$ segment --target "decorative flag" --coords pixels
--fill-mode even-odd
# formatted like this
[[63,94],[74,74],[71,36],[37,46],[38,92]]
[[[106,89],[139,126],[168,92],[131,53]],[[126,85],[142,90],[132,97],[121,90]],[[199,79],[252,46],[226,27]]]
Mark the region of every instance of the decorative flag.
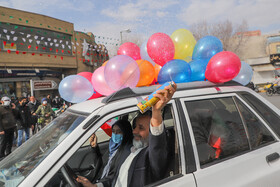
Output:
[[8,41],[9,39],[10,41],[10,35],[6,35]]
[[19,54],[19,51],[16,51],[16,54]]
[[[13,41],[17,41],[18,37],[14,36],[16,37],[13,37]],[[1,37],[1,36],[0,35],[0,37]]]
[[36,50],[38,50],[38,46],[36,46]]
[[84,38],[84,42],[82,43],[83,49],[82,57],[83,56],[85,56],[87,51],[88,51],[88,44]]
[[14,34],[16,32],[14,31],[10,31],[11,34]]
[[63,43],[62,46],[63,50],[65,47]]
[[6,33],[7,33],[7,29],[3,29],[3,32]]
[[55,44],[55,47],[58,47],[59,45],[60,44]]
[[51,46],[54,44],[51,42],[50,45]]
[[29,34],[27,34],[27,38],[28,38],[32,35]]
[[44,42],[45,46],[48,46],[48,43],[46,42]]
[[45,37],[41,37],[41,40],[45,39],[43,38]]
[[62,43],[62,40],[60,40],[60,43]]
[[24,35],[24,33],[22,32],[19,33],[22,35]]
[[51,41],[51,38],[46,39],[49,41]]
[[31,39],[29,39],[29,43],[30,43],[34,40]]
[[68,48],[71,49],[71,47],[72,46],[68,45]]
[[63,57],[61,57],[61,60],[63,60]]
[[79,44],[80,43],[76,42],[76,45],[79,46]]
[[7,53],[11,53],[11,50],[7,50]]
[[31,45],[29,45],[28,48],[29,50],[31,47]]
[[14,45],[14,43],[11,43],[11,47],[15,46]]
[[26,39],[24,38],[21,39],[25,42],[26,42]]
[[36,42],[38,46],[40,43],[40,41],[38,40]]
[[56,43],[57,41],[57,39],[52,40]]
[[37,34],[36,36],[33,37],[37,40],[38,38]]
[[66,45],[68,45],[68,41],[66,41]]

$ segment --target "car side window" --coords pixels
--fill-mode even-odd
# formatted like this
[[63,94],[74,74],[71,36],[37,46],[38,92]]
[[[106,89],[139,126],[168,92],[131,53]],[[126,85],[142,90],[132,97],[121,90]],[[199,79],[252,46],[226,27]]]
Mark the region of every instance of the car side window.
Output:
[[240,100],[236,99],[236,102],[243,120],[247,129],[250,145],[251,149],[255,149],[262,145],[267,143],[272,142],[275,140],[273,136],[268,130],[262,122],[243,104]]
[[258,113],[277,134],[280,138],[280,130],[279,126],[280,116],[277,114],[272,110],[265,104],[253,95],[246,93],[242,93],[241,95],[243,99],[253,107]]
[[208,163],[210,163],[216,160],[220,160],[249,150],[249,145],[245,129],[242,122],[235,104],[231,96],[226,98],[221,98],[209,99],[193,101],[188,101],[185,103],[188,111],[196,143],[200,164],[202,166]]

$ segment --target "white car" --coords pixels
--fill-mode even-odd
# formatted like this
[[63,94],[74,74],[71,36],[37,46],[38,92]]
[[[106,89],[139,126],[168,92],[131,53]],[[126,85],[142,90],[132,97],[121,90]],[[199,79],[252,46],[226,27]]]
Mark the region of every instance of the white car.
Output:
[[[229,186],[235,187],[240,186],[248,187],[263,186],[280,186],[280,162],[279,158],[280,150],[280,110],[250,89],[233,82],[218,84],[207,82],[193,82],[191,83],[180,83],[172,99],[163,110],[164,123],[168,134],[168,142],[170,150],[170,158],[165,178],[149,186],[196,187]],[[100,129],[102,125],[110,120],[124,118],[132,121],[138,111],[136,106],[139,101],[154,91],[156,86],[132,89],[126,88],[106,98],[100,98],[73,105],[38,133],[0,162],[0,186],[20,186],[24,187],[35,186],[77,186],[76,181],[71,176],[73,172],[93,180],[97,179],[102,169],[102,159],[105,164],[108,153],[108,141],[110,137],[106,133],[106,129]],[[100,149],[103,156],[99,158],[94,158],[88,140],[94,132],[97,136]]]

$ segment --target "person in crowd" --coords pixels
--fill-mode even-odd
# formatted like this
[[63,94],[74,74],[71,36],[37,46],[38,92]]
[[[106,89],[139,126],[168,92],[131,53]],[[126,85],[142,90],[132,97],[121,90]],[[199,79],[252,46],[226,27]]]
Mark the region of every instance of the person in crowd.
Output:
[[18,138],[17,145],[18,147],[22,145],[23,133],[24,131],[25,133],[25,141],[27,141],[29,139],[30,135],[30,129],[32,125],[31,112],[28,106],[27,105],[27,98],[25,97],[21,97],[19,100],[19,104],[17,107],[18,113],[17,122]]
[[43,127],[49,123],[50,123],[51,119],[51,116],[55,114],[54,113],[52,109],[50,104],[48,102],[47,98],[43,98],[42,100],[42,104],[38,107],[36,111],[33,115],[37,115],[39,119],[38,119],[43,126]]
[[135,127],[133,131],[134,138],[133,139],[133,146],[131,147],[129,155],[127,157],[123,157],[119,162],[122,164],[114,168],[114,175],[113,179],[109,178],[109,179],[101,183],[94,184],[88,183],[87,179],[83,177],[79,176],[76,180],[81,183],[85,186],[131,186],[135,187],[139,186],[143,186],[162,179],[164,177],[168,162],[168,155],[167,138],[164,129],[163,121],[161,111],[164,107],[171,99],[177,87],[176,85],[172,86],[168,86],[163,90],[158,90],[154,96],[160,99],[152,108],[152,116],[145,114],[140,114],[135,120]]
[[35,134],[35,130],[36,124],[38,119],[36,115],[33,115],[36,111],[40,105],[40,102],[33,96],[31,96],[28,103],[28,106],[31,112],[32,117],[31,121],[32,119],[32,134]]
[[52,108],[52,99],[50,94],[48,94],[46,98],[47,99],[47,103],[50,105],[51,105]]
[[55,97],[52,102],[52,107],[55,108],[59,108],[57,109],[61,108],[62,104],[62,101],[60,97],[59,96],[55,96]]
[[11,103],[11,99],[8,97],[5,96],[1,98],[1,102],[2,104],[0,107],[0,159],[1,159],[10,154],[12,149],[14,134],[14,132],[16,128],[16,122],[15,117],[17,114],[15,108],[16,108],[15,104]]

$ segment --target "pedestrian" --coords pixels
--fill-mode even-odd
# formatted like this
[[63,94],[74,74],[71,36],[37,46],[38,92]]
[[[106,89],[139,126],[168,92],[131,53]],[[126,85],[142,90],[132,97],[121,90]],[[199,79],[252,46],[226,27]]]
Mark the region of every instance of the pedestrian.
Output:
[[27,105],[27,98],[25,97],[21,97],[19,100],[19,104],[17,108],[18,112],[17,122],[18,136],[18,140],[17,145],[18,147],[22,145],[23,133],[24,131],[25,133],[25,141],[27,141],[29,139],[30,135],[30,129],[32,125],[31,114],[31,112],[28,106]]
[[48,102],[47,98],[43,98],[42,100],[42,104],[41,104],[33,115],[37,115],[39,119],[38,120],[43,126],[43,127],[48,124],[51,120],[51,116],[55,114],[54,113],[52,109],[50,104]]
[[55,97],[52,102],[52,106],[53,108],[57,108],[58,109],[62,107],[62,101],[60,97],[59,96],[55,96]]
[[32,118],[31,116],[32,124],[32,134],[35,134],[35,132],[37,121],[38,119],[36,115],[33,115],[36,111],[40,105],[40,102],[33,96],[31,96],[30,99],[29,103],[27,104],[31,112]]
[[1,100],[2,105],[0,107],[0,159],[1,159],[10,154],[12,149],[14,134],[14,133],[16,126],[16,122],[15,117],[17,114],[15,108],[16,108],[15,104],[13,104],[11,103],[11,99],[8,97],[4,96]]
[[50,94],[48,94],[46,98],[47,99],[47,103],[50,105],[51,105],[52,108],[52,99]]

